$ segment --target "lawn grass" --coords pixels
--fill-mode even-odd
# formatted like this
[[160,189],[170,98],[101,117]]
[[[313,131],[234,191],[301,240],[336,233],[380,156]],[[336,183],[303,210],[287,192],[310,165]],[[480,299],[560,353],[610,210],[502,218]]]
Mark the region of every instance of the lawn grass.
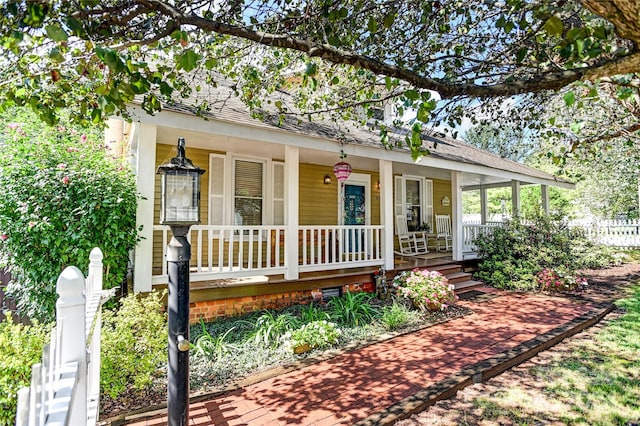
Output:
[[525,425],[536,424],[605,425],[630,425],[640,423],[640,285],[636,285],[629,297],[618,302],[622,313],[607,321],[594,335],[593,339],[582,339],[551,362],[538,364],[528,370],[533,386],[520,387],[516,385],[501,387],[500,391],[477,397],[473,402],[475,414],[484,420],[504,424]]

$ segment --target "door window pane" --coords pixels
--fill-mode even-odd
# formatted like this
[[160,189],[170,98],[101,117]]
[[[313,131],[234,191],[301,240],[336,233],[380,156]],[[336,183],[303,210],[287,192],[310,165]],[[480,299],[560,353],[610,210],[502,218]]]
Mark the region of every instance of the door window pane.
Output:
[[405,184],[406,190],[406,204],[407,224],[409,232],[418,230],[421,225],[422,218],[421,201],[421,188],[420,181],[412,179],[407,179]]

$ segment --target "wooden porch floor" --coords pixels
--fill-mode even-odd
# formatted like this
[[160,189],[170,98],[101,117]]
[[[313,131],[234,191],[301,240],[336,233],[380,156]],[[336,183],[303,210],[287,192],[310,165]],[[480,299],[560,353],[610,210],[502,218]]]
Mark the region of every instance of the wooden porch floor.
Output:
[[[189,288],[193,291],[220,288],[227,288],[258,285],[264,284],[269,285],[284,283],[291,283],[291,279],[286,281],[283,274],[267,276],[263,275],[197,282],[192,282]],[[391,278],[396,274],[402,271],[420,267],[425,268],[453,263],[451,252],[435,252],[417,256],[402,256],[396,255],[394,261],[396,268],[387,272],[387,277]],[[348,268],[325,271],[321,271],[301,273],[296,282],[323,281],[340,281],[352,279],[354,277],[373,274],[379,268],[375,267],[363,267],[361,268]]]

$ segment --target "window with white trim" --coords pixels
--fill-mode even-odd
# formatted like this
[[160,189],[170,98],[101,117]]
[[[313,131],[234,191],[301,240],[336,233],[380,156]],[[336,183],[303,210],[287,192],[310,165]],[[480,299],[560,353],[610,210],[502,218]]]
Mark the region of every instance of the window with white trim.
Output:
[[237,225],[252,226],[284,223],[284,163],[272,161],[271,159],[241,157],[232,155],[210,154],[209,175],[210,180],[209,189],[209,225]]
[[423,177],[403,175],[395,177],[394,205],[395,215],[404,215],[407,220],[407,226],[409,231],[423,230],[426,224],[433,231],[433,182]]

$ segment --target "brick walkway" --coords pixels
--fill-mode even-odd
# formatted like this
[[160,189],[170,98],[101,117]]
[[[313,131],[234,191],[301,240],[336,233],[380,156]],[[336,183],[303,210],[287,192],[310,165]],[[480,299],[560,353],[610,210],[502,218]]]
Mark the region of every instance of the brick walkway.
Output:
[[[508,294],[501,295],[485,302],[460,301],[460,304],[471,308],[476,313],[340,355],[334,358],[201,402],[190,404],[190,425],[346,425],[365,419],[473,364],[503,352],[562,325],[596,308],[593,304],[540,295]],[[139,426],[166,425],[166,415],[152,418],[139,419],[129,424]]]

